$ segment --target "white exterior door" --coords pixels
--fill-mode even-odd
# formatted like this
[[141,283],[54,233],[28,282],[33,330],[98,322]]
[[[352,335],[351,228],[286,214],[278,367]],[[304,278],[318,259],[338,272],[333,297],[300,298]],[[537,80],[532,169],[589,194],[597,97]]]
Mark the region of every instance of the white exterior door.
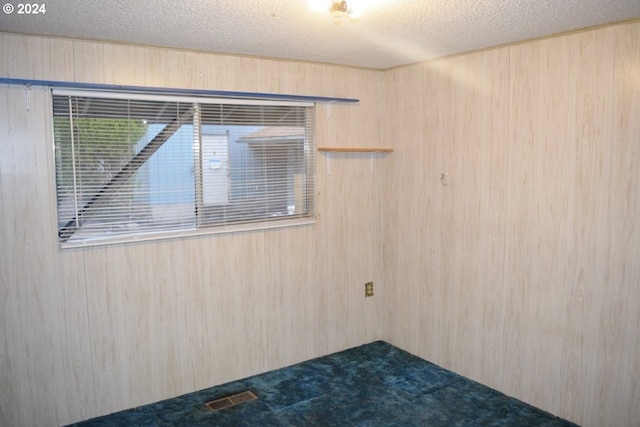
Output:
[[204,205],[221,205],[229,203],[229,142],[228,135],[202,135],[202,170],[203,192],[203,201]]

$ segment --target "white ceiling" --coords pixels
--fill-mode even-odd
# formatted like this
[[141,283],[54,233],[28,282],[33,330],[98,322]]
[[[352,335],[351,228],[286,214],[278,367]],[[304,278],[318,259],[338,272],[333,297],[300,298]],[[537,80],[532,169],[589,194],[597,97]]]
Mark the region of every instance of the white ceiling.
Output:
[[[46,13],[38,15],[0,14],[0,31],[112,41],[213,52],[321,62],[382,69],[436,57],[479,49],[619,21],[640,18],[640,0],[364,0],[365,8],[363,15],[355,22],[343,19],[337,26],[330,13],[320,14],[311,10],[307,0],[100,0],[45,0]],[[3,0],[1,4],[12,3],[16,7],[19,0]]]

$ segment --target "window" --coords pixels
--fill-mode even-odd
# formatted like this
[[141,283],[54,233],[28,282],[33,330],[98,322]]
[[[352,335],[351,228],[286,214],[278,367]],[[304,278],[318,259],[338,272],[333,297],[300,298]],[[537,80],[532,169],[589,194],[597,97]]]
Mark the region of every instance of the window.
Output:
[[315,214],[314,186],[315,144],[313,121],[313,104],[292,102],[194,98],[103,92],[53,91],[53,113],[59,242],[64,246],[84,245],[233,230],[276,227],[313,221]]

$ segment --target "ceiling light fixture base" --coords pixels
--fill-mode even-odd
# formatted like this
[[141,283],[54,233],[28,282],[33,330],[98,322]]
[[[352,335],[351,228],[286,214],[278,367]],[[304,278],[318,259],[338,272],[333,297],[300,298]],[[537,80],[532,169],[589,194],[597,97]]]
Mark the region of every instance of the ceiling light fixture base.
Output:
[[329,12],[333,18],[336,24],[340,24],[345,18],[355,22],[362,14],[362,4],[357,0],[312,0],[311,4],[313,9],[319,12]]

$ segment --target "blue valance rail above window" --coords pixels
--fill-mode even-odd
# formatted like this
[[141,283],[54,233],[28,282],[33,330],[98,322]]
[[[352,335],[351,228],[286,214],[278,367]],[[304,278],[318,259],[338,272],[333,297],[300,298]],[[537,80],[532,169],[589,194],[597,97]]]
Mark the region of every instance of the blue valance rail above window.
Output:
[[237,99],[249,99],[327,103],[358,103],[360,99],[348,98],[315,96],[248,92],[242,92],[199,89],[191,89],[122,85],[70,82],[43,80],[8,78],[4,78],[0,77],[0,84],[32,86],[40,86],[44,87],[89,90],[111,91],[137,93],[182,95]]

